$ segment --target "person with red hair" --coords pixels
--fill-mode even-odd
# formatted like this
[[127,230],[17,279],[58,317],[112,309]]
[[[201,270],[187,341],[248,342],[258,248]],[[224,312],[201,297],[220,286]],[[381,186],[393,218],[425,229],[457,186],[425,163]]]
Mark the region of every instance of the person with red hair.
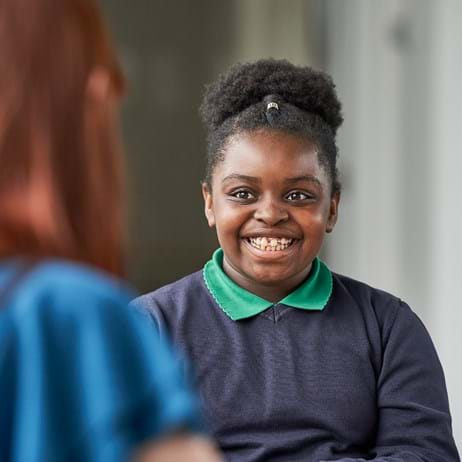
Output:
[[220,459],[212,445],[205,437],[193,436],[201,427],[195,398],[182,378],[181,367],[167,345],[160,342],[138,313],[126,307],[133,296],[120,279],[124,275],[123,186],[117,113],[118,101],[124,90],[124,79],[95,0],[0,0],[0,397],[0,459],[6,462],[75,461],[216,461]]

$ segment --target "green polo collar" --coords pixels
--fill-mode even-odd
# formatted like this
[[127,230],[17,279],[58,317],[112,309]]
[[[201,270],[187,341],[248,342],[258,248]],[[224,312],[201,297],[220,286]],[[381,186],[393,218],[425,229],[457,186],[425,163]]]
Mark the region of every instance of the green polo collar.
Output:
[[[220,248],[215,251],[211,260],[206,263],[203,270],[204,281],[209,291],[221,309],[233,320],[239,320],[254,316],[273,306],[274,304],[246,290],[238,285],[227,276],[223,270],[223,252]],[[322,310],[326,305],[331,295],[333,283],[331,272],[322,261],[317,258],[313,262],[312,269],[309,276],[305,282],[279,302],[290,307],[308,310]]]

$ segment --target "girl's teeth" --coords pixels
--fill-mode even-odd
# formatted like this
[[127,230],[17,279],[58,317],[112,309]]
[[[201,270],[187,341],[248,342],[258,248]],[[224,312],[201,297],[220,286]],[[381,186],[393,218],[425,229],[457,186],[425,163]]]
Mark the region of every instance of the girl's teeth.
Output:
[[269,251],[279,251],[284,250],[290,246],[293,242],[293,239],[281,238],[275,238],[257,237],[255,238],[249,238],[248,240],[252,246],[260,250]]

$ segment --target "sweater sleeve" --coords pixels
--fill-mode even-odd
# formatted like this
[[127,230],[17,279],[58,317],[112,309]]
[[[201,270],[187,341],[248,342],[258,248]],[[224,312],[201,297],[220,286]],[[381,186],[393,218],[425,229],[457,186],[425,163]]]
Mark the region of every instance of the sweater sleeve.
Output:
[[[442,368],[429,334],[420,320],[405,303],[400,302],[393,319],[384,325],[382,338],[383,346],[382,367],[378,378],[377,389],[378,423],[375,446],[370,451],[371,457],[367,461],[386,462],[456,462],[460,461],[456,446],[453,439],[446,387]],[[367,459],[342,458],[336,462],[366,462]]]

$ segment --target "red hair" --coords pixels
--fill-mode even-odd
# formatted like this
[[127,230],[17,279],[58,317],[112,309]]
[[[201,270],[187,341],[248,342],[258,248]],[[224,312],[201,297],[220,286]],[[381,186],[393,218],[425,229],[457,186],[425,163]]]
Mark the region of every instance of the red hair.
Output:
[[[123,91],[124,81],[99,11],[93,0],[0,0],[0,256],[22,255],[36,258],[59,257],[85,262],[120,275],[123,267],[122,244],[123,238],[122,169],[117,128],[113,104]],[[107,95],[94,90],[89,83],[94,73],[104,75],[109,84]]]

